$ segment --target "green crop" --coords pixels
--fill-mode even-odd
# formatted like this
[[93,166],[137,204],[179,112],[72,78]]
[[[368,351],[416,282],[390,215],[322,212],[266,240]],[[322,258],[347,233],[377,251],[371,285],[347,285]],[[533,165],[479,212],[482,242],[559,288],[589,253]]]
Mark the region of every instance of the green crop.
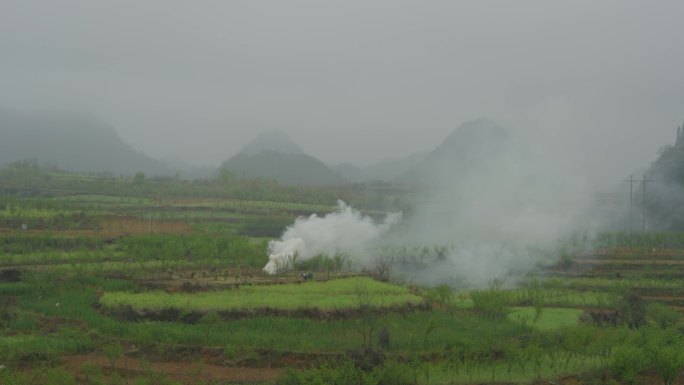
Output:
[[108,292],[100,299],[103,305],[110,307],[129,305],[136,309],[153,309],[176,308],[184,310],[209,311],[241,309],[271,308],[282,309],[312,308],[331,309],[351,308],[357,306],[361,290],[368,293],[374,306],[401,305],[407,303],[419,304],[423,299],[413,294],[406,288],[373,280],[366,277],[356,277],[322,282],[309,282],[298,284],[258,286],[242,286],[236,289],[188,294],[171,294],[160,291],[138,293],[122,292]]

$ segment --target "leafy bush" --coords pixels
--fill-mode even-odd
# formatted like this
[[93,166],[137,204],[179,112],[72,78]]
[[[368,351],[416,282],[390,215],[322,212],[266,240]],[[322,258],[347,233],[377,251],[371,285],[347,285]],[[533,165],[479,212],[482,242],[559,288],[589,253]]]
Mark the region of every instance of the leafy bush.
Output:
[[445,284],[442,284],[426,291],[426,297],[430,303],[438,303],[450,307],[455,304],[455,296],[451,287]]
[[680,369],[684,366],[684,338],[678,330],[671,328],[666,329],[651,327],[642,330],[642,344],[646,346],[647,351],[650,364],[656,371],[663,381],[665,385],[671,384],[676,378]]
[[316,369],[305,371],[300,371],[288,370],[280,381],[280,385],[378,385],[378,382],[372,374],[355,367],[353,361],[349,359],[345,359],[332,366],[326,366]]
[[407,385],[412,384],[412,377],[411,369],[406,365],[394,360],[388,360],[382,365],[377,367],[373,370],[373,374],[378,385]]
[[628,292],[617,300],[616,309],[622,321],[632,328],[638,328],[644,326],[646,323],[646,307],[642,298],[636,292]]
[[484,317],[490,319],[505,319],[510,312],[510,306],[511,298],[508,292],[494,288],[488,288],[490,289],[477,290],[470,292],[470,296],[473,302],[473,308]]
[[673,327],[677,325],[681,318],[681,314],[676,310],[664,304],[660,303],[652,303],[647,308],[647,316],[660,327],[664,329],[669,327]]
[[281,385],[409,385],[414,383],[414,374],[412,370],[408,365],[395,360],[389,360],[377,366],[370,371],[363,370],[354,364],[353,360],[346,358],[338,362],[334,363],[334,365],[324,366],[320,368],[304,371],[288,370],[278,383]]
[[652,351],[650,355],[650,362],[663,381],[664,385],[670,385],[677,377],[681,368],[684,364],[684,352],[682,352],[681,347],[673,346],[666,346]]
[[634,384],[639,373],[647,368],[649,363],[648,357],[643,349],[633,344],[623,344],[613,349],[613,354],[609,366],[610,368],[619,379],[627,384]]

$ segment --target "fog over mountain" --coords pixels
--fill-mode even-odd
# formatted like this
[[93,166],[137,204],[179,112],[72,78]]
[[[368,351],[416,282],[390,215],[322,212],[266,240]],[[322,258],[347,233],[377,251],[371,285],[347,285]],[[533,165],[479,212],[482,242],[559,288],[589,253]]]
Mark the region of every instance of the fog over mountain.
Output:
[[268,131],[260,134],[253,140],[245,145],[239,153],[226,160],[221,166],[221,170],[228,171],[238,178],[257,178],[274,180],[282,184],[291,185],[330,186],[350,183],[345,178],[318,159],[306,154],[302,148],[291,140],[286,133],[278,131]]
[[257,154],[263,151],[273,151],[288,154],[305,154],[304,150],[299,145],[292,141],[288,135],[284,132],[276,130],[263,132],[253,140],[245,145],[240,152],[246,154],[252,155]]
[[384,159],[378,162],[369,165],[363,168],[363,171],[368,180],[373,180],[390,181],[407,172],[413,168],[427,156],[428,152],[424,152],[416,152],[404,157]]
[[0,166],[4,166],[12,162],[27,160],[32,160],[43,166],[57,167],[64,170],[80,172],[106,172],[129,175],[141,172],[151,175],[174,175],[174,169],[159,161],[151,158],[122,141],[113,127],[95,118],[78,114],[56,113],[24,114],[0,109]]
[[633,170],[651,162],[681,119],[684,100],[684,39],[679,39],[684,2],[672,0],[654,2],[578,0],[558,3],[541,0],[505,1],[313,1],[171,1],[3,0],[0,9],[0,107],[29,110],[62,110],[88,114],[116,128],[123,141],[157,159],[178,158],[197,165],[219,165],[258,133],[276,128],[287,133],[313,156],[331,165],[347,162],[363,168],[381,160],[433,149],[461,123],[485,115],[513,131],[564,174],[577,173],[597,187],[618,183]]
[[388,244],[411,244],[419,248],[425,245],[445,245],[439,258],[427,264],[399,264],[396,271],[407,280],[433,284],[448,283],[457,286],[486,286],[492,279],[520,275],[530,270],[537,263],[554,260],[565,237],[578,233],[590,233],[607,219],[594,210],[592,195],[583,183],[565,175],[559,175],[556,168],[532,152],[527,143],[521,140],[514,130],[507,129],[490,119],[478,119],[461,124],[438,146],[413,168],[395,179],[399,183],[417,186],[425,192],[420,200],[415,202],[411,213],[389,239]]
[[[646,219],[642,222],[642,218],[626,218],[626,222],[631,221],[631,229],[645,227],[649,230],[666,231],[684,231],[684,124],[678,127],[673,142],[662,148],[658,157],[642,175],[634,175],[636,190],[636,202],[646,202]],[[633,223],[638,221],[642,223]]]
[[511,137],[506,130],[493,121],[482,118],[474,121],[465,122],[457,128],[436,148],[425,156],[423,160],[419,162],[405,173],[395,179],[399,182],[420,184],[441,185],[461,179],[465,180],[474,173],[487,174],[495,173],[499,168],[516,167],[516,163],[523,161],[528,156],[526,146],[516,139]]
[[332,167],[333,170],[350,182],[354,183],[358,183],[366,181],[368,179],[364,172],[364,170],[357,166],[353,164],[349,163],[342,163]]

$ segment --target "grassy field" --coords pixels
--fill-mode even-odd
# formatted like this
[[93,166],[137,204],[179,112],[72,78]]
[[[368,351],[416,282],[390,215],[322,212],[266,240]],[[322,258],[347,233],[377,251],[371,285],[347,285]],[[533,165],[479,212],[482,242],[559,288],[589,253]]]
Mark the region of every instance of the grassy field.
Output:
[[[301,270],[274,277],[260,271],[267,260],[267,241],[279,235],[297,216],[331,212],[340,196],[373,215],[397,208],[370,205],[384,200],[361,188],[320,189],[277,186],[265,180],[226,184],[210,181],[147,180],[139,185],[126,178],[60,174],[24,179],[7,179],[0,172],[0,278],[0,375],[0,384],[22,385],[217,384],[240,383],[265,384],[467,384],[536,383],[627,384],[664,382],[664,368],[684,369],[684,326],[680,312],[684,307],[684,235],[673,233],[639,235],[602,233],[578,255],[565,253],[558,262],[534,271],[515,288],[496,286],[455,292],[447,286],[429,287],[374,280],[372,270],[353,277],[333,263],[301,264]],[[425,256],[448,245],[400,246],[402,257],[430,263]],[[302,282],[299,272],[314,271],[314,281]],[[178,371],[192,366],[191,374]],[[269,313],[257,309],[284,310]]]
[[508,318],[517,322],[528,323],[534,328],[540,330],[550,330],[568,326],[578,325],[579,319],[583,312],[579,309],[567,308],[563,308],[543,307],[538,310],[533,307],[512,307],[510,312]]
[[422,298],[411,293],[407,288],[376,281],[366,277],[356,277],[319,282],[305,282],[296,284],[276,285],[242,286],[234,290],[205,292],[189,294],[171,294],[161,291],[140,293],[118,292],[107,292],[99,301],[106,307],[129,305],[138,310],[173,308],[184,310],[211,311],[264,308],[285,309],[310,308],[331,309],[340,309],[358,306],[361,301],[367,301],[371,306],[379,307],[421,303]]

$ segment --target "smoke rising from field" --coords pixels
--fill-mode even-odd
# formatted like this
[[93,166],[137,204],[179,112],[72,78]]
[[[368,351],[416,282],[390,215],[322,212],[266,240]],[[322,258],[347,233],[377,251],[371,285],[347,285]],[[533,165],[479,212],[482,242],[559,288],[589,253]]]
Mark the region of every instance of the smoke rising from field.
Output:
[[463,287],[482,287],[495,278],[519,277],[530,271],[538,263],[554,263],[569,246],[568,239],[579,234],[586,241],[601,222],[600,215],[591,214],[591,201],[584,185],[567,173],[561,173],[531,151],[524,142],[491,121],[481,119],[465,123],[456,130],[416,168],[397,179],[398,183],[417,187],[422,191],[400,223],[400,214],[390,214],[381,225],[340,202],[337,211],[322,217],[300,218],[286,230],[281,238],[269,244],[270,261],[263,270],[273,275],[295,255],[303,261],[319,254],[333,255],[338,251],[354,256],[358,267],[373,269],[389,261],[394,277],[427,285],[446,284]]
[[590,199],[582,184],[566,173],[559,174],[557,169],[544,166],[549,163],[538,158],[522,141],[493,122],[486,120],[477,120],[463,124],[420,166],[407,179],[419,182],[427,191],[422,200],[415,203],[412,212],[386,242],[396,245],[408,244],[418,251],[423,246],[432,247],[442,245],[446,247],[438,253],[421,251],[419,255],[399,256],[394,273],[407,280],[427,284],[447,283],[456,286],[485,286],[491,279],[523,275],[538,263],[551,262],[559,258],[561,246],[570,235],[588,232],[597,226],[598,220],[594,215],[589,215]]
[[269,242],[269,261],[263,270],[270,274],[275,274],[288,265],[296,255],[297,260],[307,260],[317,255],[324,254],[331,256],[338,252],[342,252],[352,257],[355,262],[367,257],[367,251],[373,242],[386,233],[401,220],[401,213],[388,214],[383,223],[376,223],[372,218],[363,215],[339,200],[337,210],[322,217],[315,214],[308,217],[300,217],[289,227],[285,231],[280,239]]

